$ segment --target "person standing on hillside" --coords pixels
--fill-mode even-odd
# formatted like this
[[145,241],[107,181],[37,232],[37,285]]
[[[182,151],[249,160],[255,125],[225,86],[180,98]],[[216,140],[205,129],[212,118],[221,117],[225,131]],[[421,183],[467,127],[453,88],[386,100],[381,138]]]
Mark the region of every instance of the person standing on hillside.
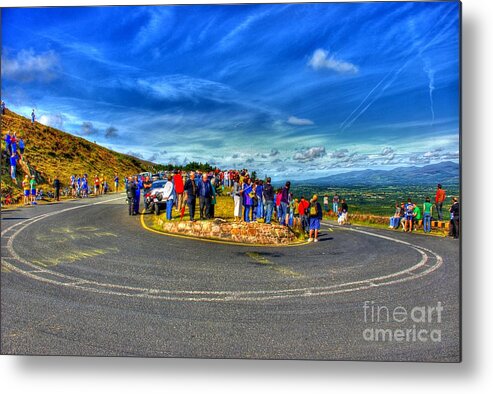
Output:
[[34,175],[32,175],[30,181],[29,180],[30,186],[31,204],[34,205],[36,205],[36,189],[37,183]]
[[441,184],[438,184],[437,187],[435,198],[435,205],[437,212],[439,222],[443,220],[442,205],[446,198],[446,193]]
[[184,201],[183,197],[184,193],[184,184],[182,175],[180,170],[176,170],[173,179],[176,197],[176,210],[181,213],[181,210],[184,205]]
[[426,234],[427,233],[431,232],[431,219],[433,206],[431,202],[430,203],[430,198],[431,197],[427,196],[423,205],[423,230]]
[[274,203],[274,190],[272,185],[271,184],[271,178],[267,176],[265,185],[263,185],[263,198],[265,201],[265,223],[267,224],[271,224],[272,215],[273,211]]
[[11,150],[12,154],[17,154],[17,147],[18,149],[17,140],[16,134],[15,131],[11,138]]
[[25,148],[25,144],[22,138],[19,138],[19,149],[21,157],[22,158],[23,153],[24,155]]
[[11,131],[8,131],[8,132],[5,137],[6,149],[9,154],[10,157],[12,154],[11,142],[12,138]]
[[459,237],[460,219],[460,208],[458,200],[455,196],[453,199],[453,203],[449,211],[450,211],[450,229],[449,234],[455,238],[456,239],[460,238]]
[[10,158],[10,173],[12,180],[16,181],[16,173],[17,159],[18,159],[16,154],[14,153],[13,152]]
[[31,119],[33,125],[35,122],[36,117],[35,112],[35,110],[33,108],[31,115]]
[[4,101],[1,101],[1,114],[4,115],[5,115],[5,112],[6,106]]
[[29,176],[26,174],[22,182],[23,194],[23,199],[24,205],[29,205],[29,203],[30,197],[29,199],[30,193],[30,189]]
[[314,195],[310,201],[309,210],[309,237],[308,242],[318,242],[318,235],[320,228],[320,223],[322,219],[323,215],[322,209],[320,204],[318,201],[318,196]]
[[60,201],[60,192],[61,184],[58,178],[58,176],[55,176],[53,184],[55,192],[54,193],[54,197],[56,201]]
[[115,192],[117,192],[118,194],[119,188],[119,178],[117,173],[115,173],[114,180]]
[[189,177],[189,179],[185,182],[184,189],[186,199],[189,210],[190,221],[195,221],[194,216],[195,215],[196,199],[198,191],[197,185],[195,182],[195,173],[191,170]]

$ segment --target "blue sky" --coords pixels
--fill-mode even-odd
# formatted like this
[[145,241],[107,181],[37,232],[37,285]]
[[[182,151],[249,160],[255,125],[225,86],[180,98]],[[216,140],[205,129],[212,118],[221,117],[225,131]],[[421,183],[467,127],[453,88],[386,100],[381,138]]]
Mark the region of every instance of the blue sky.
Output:
[[247,168],[278,179],[313,178],[333,173],[366,168],[390,168],[459,159],[459,4],[454,2],[418,3],[342,3],[204,6],[10,8],[2,10],[2,98],[12,110],[28,117],[35,107],[40,122],[56,127],[113,149],[157,162],[181,164],[190,161],[207,161],[223,168]]

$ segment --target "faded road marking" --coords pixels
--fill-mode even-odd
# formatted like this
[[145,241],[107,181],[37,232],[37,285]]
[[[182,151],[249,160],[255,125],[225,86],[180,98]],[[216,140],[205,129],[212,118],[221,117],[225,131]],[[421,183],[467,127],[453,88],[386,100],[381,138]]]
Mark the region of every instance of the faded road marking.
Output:
[[304,276],[300,273],[278,264],[271,261],[266,258],[260,254],[256,252],[247,252],[246,255],[253,259],[256,263],[267,266],[269,269],[281,274],[284,276],[299,278]]

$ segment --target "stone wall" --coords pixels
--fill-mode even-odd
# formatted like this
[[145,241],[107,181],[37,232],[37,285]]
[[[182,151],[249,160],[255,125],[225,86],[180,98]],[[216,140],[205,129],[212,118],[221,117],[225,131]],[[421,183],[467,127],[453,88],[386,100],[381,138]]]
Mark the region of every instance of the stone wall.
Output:
[[161,218],[157,218],[156,223],[159,229],[165,232],[173,233],[204,238],[220,239],[242,243],[261,244],[276,244],[285,245],[295,242],[297,239],[296,235],[287,227],[273,224],[268,224],[253,222],[249,223],[239,222],[230,222],[220,219],[190,222],[191,221],[168,221]]

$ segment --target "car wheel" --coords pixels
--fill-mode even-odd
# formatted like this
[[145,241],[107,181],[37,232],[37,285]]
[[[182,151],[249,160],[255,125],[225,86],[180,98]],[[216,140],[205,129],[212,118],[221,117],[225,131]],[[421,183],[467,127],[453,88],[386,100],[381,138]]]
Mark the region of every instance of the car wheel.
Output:
[[155,204],[154,210],[155,214],[155,215],[159,215],[160,213],[160,206],[159,204]]

